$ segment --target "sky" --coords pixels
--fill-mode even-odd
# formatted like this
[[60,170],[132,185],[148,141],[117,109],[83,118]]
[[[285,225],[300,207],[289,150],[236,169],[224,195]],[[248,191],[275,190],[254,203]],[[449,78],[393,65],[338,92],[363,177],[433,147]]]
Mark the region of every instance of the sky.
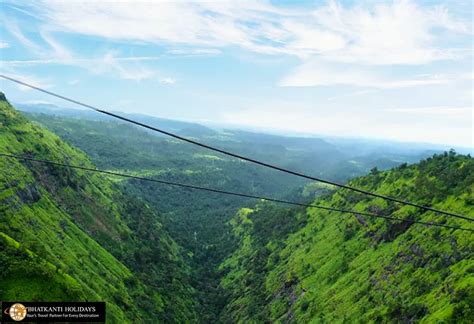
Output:
[[[109,110],[138,113],[175,119],[275,131],[291,134],[307,134],[384,139],[472,147],[474,142],[473,79],[473,25],[471,1],[406,1],[195,1],[19,1],[0,0],[0,72],[58,93]],[[1,79],[0,88],[12,103],[51,103],[66,107],[71,105]]]

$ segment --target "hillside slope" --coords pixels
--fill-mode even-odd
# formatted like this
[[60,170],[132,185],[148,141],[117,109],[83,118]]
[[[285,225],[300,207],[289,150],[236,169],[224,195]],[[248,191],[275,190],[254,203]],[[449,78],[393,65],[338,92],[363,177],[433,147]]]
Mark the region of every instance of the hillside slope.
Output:
[[[2,262],[0,268],[0,300],[87,300],[106,301],[109,321],[121,323],[151,321],[189,321],[197,318],[191,296],[193,292],[188,283],[188,270],[181,259],[179,249],[160,223],[160,217],[138,198],[122,193],[114,182],[98,174],[91,174],[84,171],[11,159],[1,157],[0,163],[0,255]],[[0,152],[28,156],[65,163],[94,167],[85,154],[63,142],[54,134],[36,125],[30,123],[10,106],[0,92]]]
[[[409,219],[438,222],[472,228],[472,224],[468,221],[441,216],[430,212],[422,212],[412,207],[406,207],[342,190],[316,201],[316,204],[396,216],[407,221],[395,223],[382,219],[340,214],[317,209],[295,210],[262,203],[254,209],[241,210],[232,221],[235,236],[240,240],[240,248],[220,266],[224,276],[220,284],[230,293],[230,301],[221,315],[221,322],[286,322],[307,323],[426,322],[469,323],[474,316],[474,236],[472,232],[410,224]],[[431,157],[412,166],[403,165],[387,172],[374,171],[370,175],[353,180],[350,184],[357,187],[468,215],[474,217],[474,159],[451,152]]]

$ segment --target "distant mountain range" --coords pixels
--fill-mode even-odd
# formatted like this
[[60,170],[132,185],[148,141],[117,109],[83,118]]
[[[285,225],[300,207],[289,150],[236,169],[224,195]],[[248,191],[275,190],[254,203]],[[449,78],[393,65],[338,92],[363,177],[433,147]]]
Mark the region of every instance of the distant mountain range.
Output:
[[[288,136],[274,133],[256,132],[252,130],[214,126],[208,126],[193,122],[181,121],[157,117],[141,114],[113,111],[119,114],[146,124],[156,127],[179,133],[185,136],[198,137],[213,136],[218,132],[236,137],[245,140],[258,141],[263,144],[271,144],[277,142],[284,145],[309,147],[314,146],[320,146],[324,141],[331,144],[352,156],[366,155],[383,153],[385,154],[415,156],[422,154],[429,155],[453,149],[462,154],[474,154],[474,148],[427,143],[423,143],[401,142],[377,139],[351,138],[328,136]],[[16,103],[15,106],[18,110],[31,113],[41,113],[51,115],[85,119],[92,120],[115,120],[111,117],[89,110],[65,108],[49,103]],[[155,135],[160,136],[160,134],[154,133]]]

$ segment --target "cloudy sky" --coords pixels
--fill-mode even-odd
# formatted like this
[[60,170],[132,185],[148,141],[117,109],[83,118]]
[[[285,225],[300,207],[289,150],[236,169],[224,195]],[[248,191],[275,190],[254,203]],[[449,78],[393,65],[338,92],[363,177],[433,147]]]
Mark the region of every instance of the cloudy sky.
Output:
[[[298,133],[365,137],[471,146],[473,142],[473,25],[471,1],[270,1],[216,1],[200,2],[178,1],[131,2],[125,1],[17,1],[1,0],[0,49],[2,73],[103,108],[165,117]],[[65,106],[69,105],[2,80],[1,88],[12,102],[30,102],[47,101]]]

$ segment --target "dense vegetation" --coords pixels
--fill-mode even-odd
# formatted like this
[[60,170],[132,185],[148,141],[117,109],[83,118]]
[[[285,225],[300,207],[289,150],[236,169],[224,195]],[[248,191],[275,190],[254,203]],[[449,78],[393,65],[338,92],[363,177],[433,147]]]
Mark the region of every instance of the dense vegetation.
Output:
[[[395,223],[386,220],[357,215],[344,215],[312,208],[305,211],[288,210],[266,204],[260,204],[255,209],[242,209],[232,221],[235,236],[240,240],[240,248],[220,266],[226,273],[221,283],[232,295],[221,318],[225,322],[280,321],[313,322],[383,322],[389,320],[395,322],[411,322],[416,321],[433,322],[468,323],[474,318],[474,248],[473,233],[464,231],[421,226],[409,222],[414,219],[470,227],[469,222],[386,202],[380,199],[369,199],[361,195],[339,190],[335,194],[317,199],[314,203],[399,217],[406,221]],[[403,165],[386,173],[373,170],[371,175],[351,181],[351,185],[389,195],[402,197],[419,203],[474,216],[474,159],[451,152],[431,157],[413,166]]]
[[[30,122],[13,109],[3,96],[0,101],[0,151],[133,174],[227,190],[265,195],[397,216],[407,220],[400,223],[310,209],[294,208],[246,199],[92,174],[83,171],[9,159],[0,158],[0,255],[0,299],[47,300],[104,300],[108,302],[109,320],[116,322],[242,322],[397,322],[428,321],[463,322],[473,316],[474,292],[474,270],[472,233],[412,225],[411,218],[470,226],[464,222],[358,195],[316,183],[310,183],[153,134],[134,127],[85,112],[50,111],[46,114],[27,113]],[[419,159],[425,152],[409,154],[380,149],[354,148],[354,154],[325,141],[314,138],[294,138],[237,131],[217,131],[198,125],[136,115],[136,119],[240,153],[298,170],[342,182],[370,171],[370,175],[350,181],[352,185],[473,216],[474,163],[472,158],[452,152],[434,156],[414,165],[401,164]],[[378,170],[401,165],[389,171]]]
[[[28,115],[61,136],[66,141],[84,150],[99,167],[177,182],[241,192],[281,195],[290,194],[304,182],[299,180],[235,160],[216,155],[189,145],[155,136],[125,124],[108,121],[96,121],[40,115]],[[230,233],[231,227],[226,223],[243,206],[252,206],[254,202],[236,197],[211,194],[207,192],[193,191],[137,181],[123,181],[119,183],[121,190],[135,196],[139,196],[161,215],[161,221],[174,239],[183,249],[182,256],[192,270],[190,283],[195,289],[194,299],[198,305],[200,318],[203,322],[216,321],[217,315],[225,303],[225,295],[219,284],[220,278],[218,266],[235,247],[235,241]],[[182,131],[189,134],[191,128],[187,127]],[[271,177],[274,181],[266,181]]]
[[[313,184],[303,187],[305,182],[300,179],[246,163],[152,133],[87,111],[46,110],[36,107],[27,107],[29,118],[46,126],[67,142],[85,151],[100,168],[118,170],[168,180],[233,191],[298,199],[302,193],[308,199],[321,192],[322,188]],[[183,257],[192,270],[191,283],[196,293],[194,298],[198,306],[201,322],[215,322],[226,303],[227,294],[220,284],[219,264],[237,247],[228,222],[239,209],[245,206],[252,207],[256,202],[238,198],[185,190],[136,181],[123,181],[123,190],[142,198],[162,216],[162,221],[175,241],[183,248]],[[384,168],[398,164],[400,160],[409,161],[417,157],[406,155],[393,155],[382,153],[356,156],[340,151],[337,147],[317,138],[296,138],[228,130],[216,131],[199,125],[133,115],[134,119],[187,136],[195,137],[210,144],[301,171],[308,172],[340,181],[365,173],[374,165]],[[47,113],[31,113],[39,109]]]
[[[126,116],[139,121],[183,136],[196,138],[203,142],[246,155],[304,172],[327,177],[341,182],[366,173],[376,165],[380,170],[390,168],[405,162],[415,162],[432,154],[432,151],[409,146],[403,149],[387,143],[356,142],[339,140],[333,144],[318,138],[289,137],[234,130],[215,130],[196,124],[174,121],[147,116],[131,114]],[[27,117],[45,126],[69,143],[82,149],[101,167],[111,168],[144,170],[169,168],[181,170],[192,166],[201,168],[213,160],[214,164],[227,158],[169,138],[155,132],[147,131],[94,112],[78,110],[50,109],[34,105],[20,105],[20,109],[25,109]],[[265,173],[265,169],[257,168],[254,172],[275,178],[279,179],[279,173]],[[291,183],[292,178],[284,177],[285,183]]]
[[[181,258],[178,245],[171,239],[159,221],[159,216],[140,199],[121,193],[113,182],[97,174],[92,175],[80,170],[9,159],[0,158],[0,239],[2,260],[0,272],[0,300],[105,300],[108,304],[108,317],[115,322],[133,322],[149,320],[178,321],[192,320],[196,318],[191,296],[192,290],[188,282],[188,269]],[[78,165],[93,166],[85,154],[66,144],[50,132],[29,122],[11,107],[2,94],[0,102],[0,151]]]

